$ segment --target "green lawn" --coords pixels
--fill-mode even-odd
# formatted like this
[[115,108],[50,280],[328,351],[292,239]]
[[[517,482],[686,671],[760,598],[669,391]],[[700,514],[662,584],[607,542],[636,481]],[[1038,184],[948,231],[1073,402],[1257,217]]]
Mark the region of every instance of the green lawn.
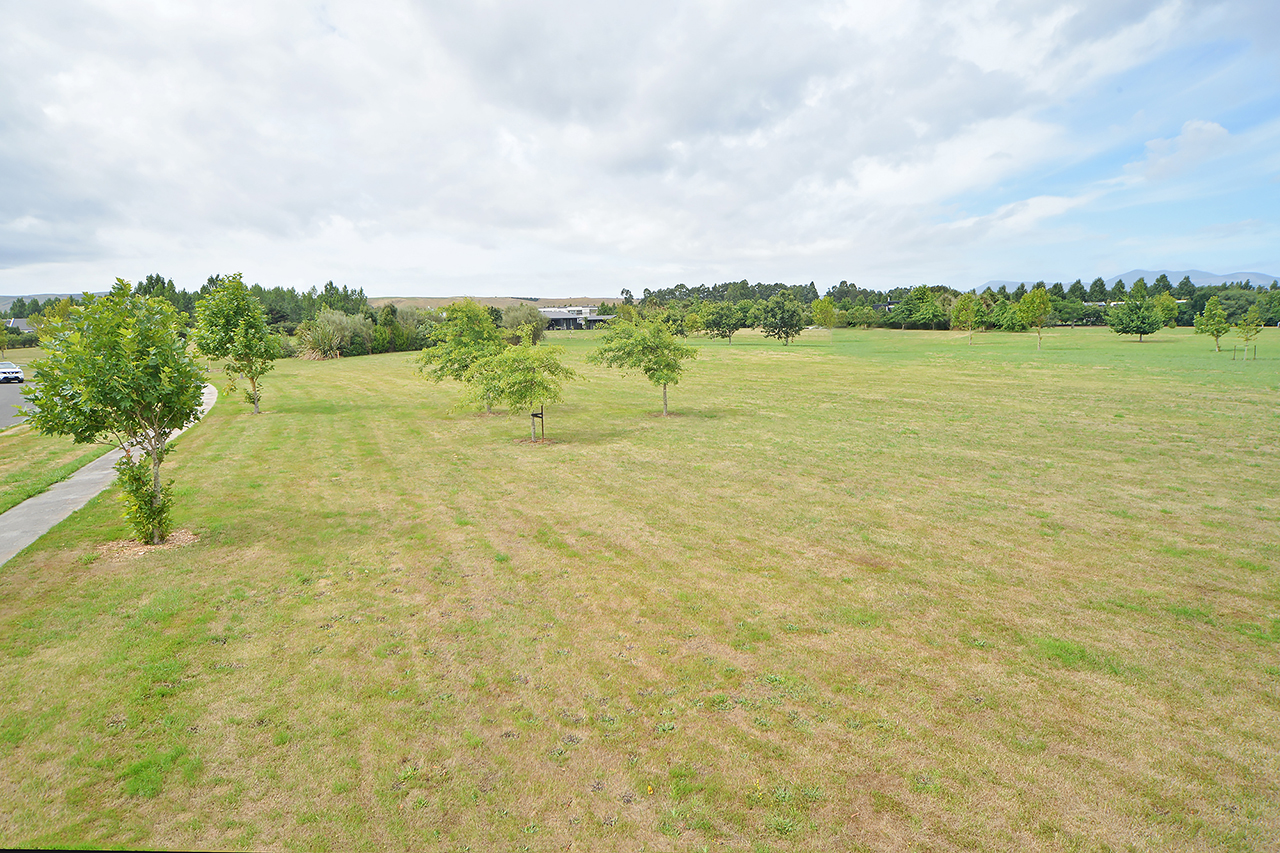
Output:
[[1235,362],[1186,330],[1164,331],[1139,344],[1099,329],[1051,330],[1038,354],[1034,336],[877,331],[808,332],[788,348],[748,333],[707,343],[670,399],[674,416],[662,419],[660,389],[584,363],[593,335],[556,336],[583,377],[547,415],[547,444],[527,443],[528,419],[455,412],[459,388],[423,382],[407,354],[281,364],[265,383],[264,415],[224,398],[165,463],[176,483],[177,523],[198,541],[155,551],[112,545],[127,533],[111,490],[0,570],[0,842],[9,845],[296,850],[491,850],[1274,849],[1280,841],[1280,386],[1277,333],[1264,332],[1257,362]]

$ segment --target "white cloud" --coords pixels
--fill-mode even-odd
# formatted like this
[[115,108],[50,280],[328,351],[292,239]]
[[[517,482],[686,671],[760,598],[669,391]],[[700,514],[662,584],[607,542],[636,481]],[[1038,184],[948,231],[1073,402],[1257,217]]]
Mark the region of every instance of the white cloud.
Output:
[[1216,122],[1189,120],[1183,124],[1180,135],[1171,139],[1157,139],[1146,142],[1146,157],[1141,161],[1125,167],[1131,172],[1139,174],[1151,181],[1160,181],[1182,174],[1207,160],[1227,153],[1230,145],[1231,134]]
[[[1037,182],[1133,139],[1124,121],[1105,132],[1076,125],[1103,80],[1139,68],[1202,34],[1189,26],[1213,15],[1186,3],[1124,0],[857,3],[681,2],[617,5],[578,0],[357,3],[353,1],[137,5],[105,1],[72,13],[51,4],[8,5],[0,13],[0,218],[0,289],[59,274],[89,280],[158,270],[192,287],[212,272],[239,269],[262,283],[306,284],[341,277],[372,292],[452,291],[461,286],[527,292],[526,283],[603,292],[710,277],[846,278],[854,267],[914,283],[923,273],[898,266],[925,255],[960,268],[966,241],[1035,240],[1054,218],[1087,208],[1114,173],[1160,181],[1191,169],[1227,137],[1205,112],[1175,139],[1153,141],[1142,163],[1048,187]],[[1212,32],[1242,33],[1242,24],[1224,18]]]

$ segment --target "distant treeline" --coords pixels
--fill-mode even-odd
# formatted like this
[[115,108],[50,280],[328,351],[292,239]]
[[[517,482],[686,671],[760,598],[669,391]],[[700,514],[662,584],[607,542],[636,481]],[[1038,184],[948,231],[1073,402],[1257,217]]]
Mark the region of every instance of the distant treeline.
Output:
[[[815,285],[751,284],[745,280],[692,287],[683,284],[657,290],[645,289],[638,303],[643,311],[661,311],[675,327],[685,325],[678,319],[688,314],[699,315],[702,304],[728,303],[742,306],[744,310],[776,295],[793,300],[806,309],[806,320],[812,321],[815,301],[834,306],[837,326],[880,326],[896,328],[948,329],[952,307],[962,292],[945,286],[922,286],[881,291],[864,289],[845,280],[829,288],[820,298]],[[1176,325],[1191,326],[1210,298],[1217,295],[1230,323],[1237,323],[1255,303],[1265,323],[1280,323],[1280,282],[1256,286],[1249,280],[1210,286],[1196,286],[1187,275],[1175,285],[1163,273],[1149,284],[1141,277],[1130,287],[1121,279],[1109,288],[1100,276],[1087,285],[1079,279],[1069,284],[1040,282],[1019,284],[1014,290],[985,288],[978,296],[981,303],[980,327],[1020,331],[1022,324],[1013,308],[1029,290],[1044,286],[1052,303],[1050,325],[1105,325],[1108,305],[1125,302],[1135,290],[1146,300],[1169,292],[1178,302]],[[630,291],[622,290],[624,304],[637,302]]]
[[[249,290],[264,305],[269,325],[277,331],[292,335],[300,323],[313,319],[325,308],[348,314],[372,313],[362,288],[350,290],[346,286],[339,288],[331,280],[320,289],[313,287],[304,292],[278,287],[268,289],[254,283]],[[194,317],[196,304],[225,280],[223,276],[211,275],[200,289],[193,293],[176,287],[173,281],[160,275],[150,275],[135,284],[135,292],[163,298],[190,318]],[[71,305],[83,302],[83,297],[51,297],[42,304],[38,297],[27,299],[19,297],[11,305],[5,316],[19,319],[37,317],[61,303]]]

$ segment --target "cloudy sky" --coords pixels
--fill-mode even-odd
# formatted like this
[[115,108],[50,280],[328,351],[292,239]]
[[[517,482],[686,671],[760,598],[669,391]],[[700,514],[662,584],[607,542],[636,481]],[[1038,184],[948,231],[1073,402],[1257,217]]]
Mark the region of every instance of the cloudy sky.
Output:
[[103,289],[117,276],[135,280],[156,271],[193,290],[211,273],[242,271],[250,282],[306,288],[330,280],[378,295],[616,295],[620,290],[736,280],[835,283],[843,279],[877,289],[926,282],[970,288],[989,279],[1072,280],[1142,268],[1280,271],[1280,4],[1270,0],[1206,3],[1127,0],[923,2],[622,2],[562,0],[151,2],[0,2],[0,294]]

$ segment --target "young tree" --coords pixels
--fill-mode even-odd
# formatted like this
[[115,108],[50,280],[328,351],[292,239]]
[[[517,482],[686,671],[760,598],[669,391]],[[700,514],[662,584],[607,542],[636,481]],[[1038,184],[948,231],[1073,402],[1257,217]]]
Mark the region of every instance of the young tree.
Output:
[[1258,305],[1254,303],[1248,310],[1240,321],[1236,324],[1235,329],[1243,340],[1246,350],[1246,358],[1249,343],[1257,337],[1263,325]]
[[588,362],[626,370],[633,369],[642,371],[654,385],[661,385],[663,392],[663,416],[668,416],[667,391],[668,385],[677,384],[683,371],[683,361],[696,357],[697,349],[677,343],[667,328],[657,323],[632,323],[613,321],[608,325],[599,347],[587,357]]
[[1144,335],[1151,334],[1163,327],[1164,322],[1148,301],[1131,298],[1111,307],[1107,314],[1107,324],[1117,334],[1138,334],[1140,343]]
[[978,317],[981,306],[979,299],[974,293],[963,293],[956,301],[953,306],[951,316],[951,324],[953,329],[968,331],[969,346],[972,344],[972,336],[973,330],[978,321]]
[[1164,327],[1175,327],[1179,308],[1177,301],[1168,290],[1163,290],[1151,300],[1151,304],[1157,315],[1161,317]]
[[834,301],[829,295],[812,302],[811,309],[815,324],[829,329],[835,326],[837,311]]
[[1225,310],[1221,306],[1218,296],[1214,295],[1210,297],[1203,311],[1194,317],[1194,328],[1196,334],[1207,334],[1212,336],[1215,342],[1215,350],[1221,352],[1220,338],[1231,330],[1231,326],[1228,322]]
[[209,358],[226,361],[223,369],[230,383],[228,391],[234,391],[237,378],[243,376],[250,384],[248,398],[253,404],[255,415],[260,413],[260,378],[272,369],[276,350],[274,341],[268,331],[264,308],[244,284],[240,272],[221,279],[220,284],[196,304],[195,343],[198,351]]
[[1037,334],[1037,350],[1041,350],[1041,335],[1043,326],[1051,314],[1052,306],[1048,293],[1043,286],[1037,286],[1020,300],[1016,306],[1019,317],[1027,326],[1036,328]]
[[804,327],[802,309],[794,300],[779,293],[762,302],[760,310],[761,329],[764,336],[782,340],[785,347],[791,339],[799,336]]
[[169,451],[168,443],[173,434],[198,418],[205,375],[179,335],[180,316],[166,300],[134,295],[130,283],[119,278],[109,294],[71,309],[65,319],[45,324],[41,342],[47,355],[33,363],[35,382],[23,392],[31,408],[23,409],[30,425],[45,435],[70,435],[76,443],[106,443],[121,447],[126,453],[116,467],[126,494],[126,515],[140,541],[162,543],[169,529],[170,487],[161,483],[160,466]]
[[[539,407],[561,400],[563,382],[576,378],[576,373],[559,361],[565,350],[557,346],[535,346],[532,340],[534,327],[526,326],[520,330],[522,340],[520,344],[503,348],[473,361],[466,370],[463,378],[470,388],[472,398],[489,405],[506,403],[511,411]],[[531,420],[531,438],[536,440],[537,434]]]
[[419,369],[437,382],[447,378],[464,381],[467,372],[475,361],[501,351],[504,346],[502,336],[486,309],[469,298],[446,306],[443,321],[432,327],[432,345],[423,350],[419,358]]

